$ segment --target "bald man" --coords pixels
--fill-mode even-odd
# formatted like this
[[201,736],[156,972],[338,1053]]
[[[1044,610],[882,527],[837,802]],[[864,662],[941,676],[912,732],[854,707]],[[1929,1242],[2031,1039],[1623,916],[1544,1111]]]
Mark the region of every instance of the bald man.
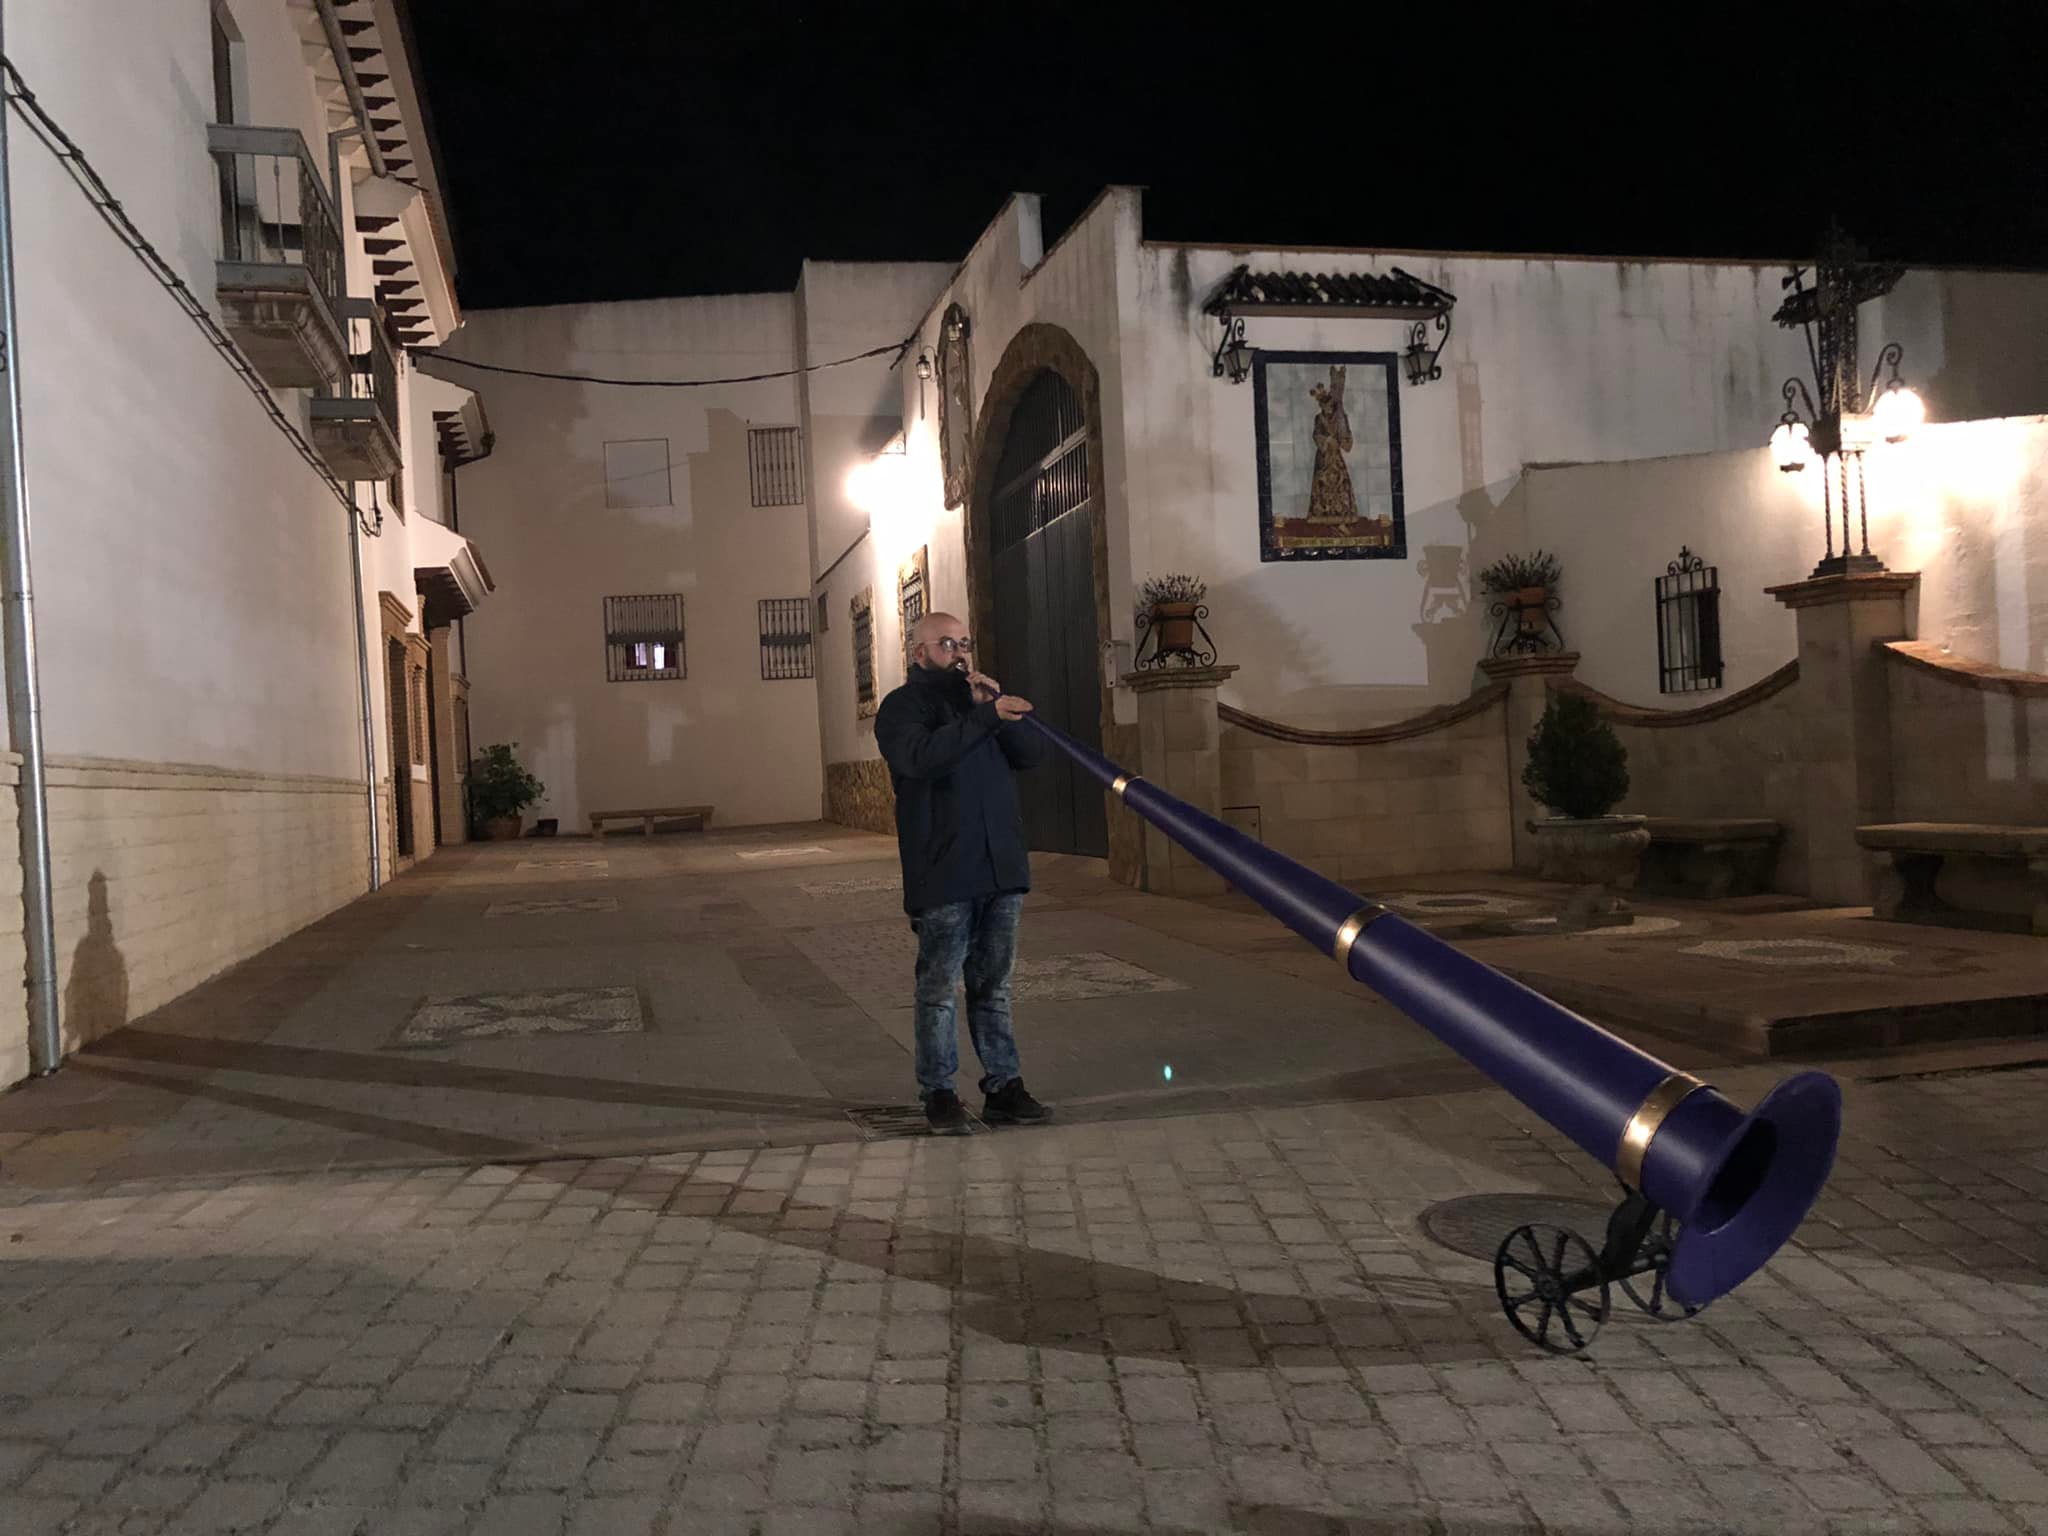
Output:
[[1010,987],[1019,918],[1031,871],[1013,774],[1043,761],[1044,740],[1018,723],[1033,707],[972,667],[972,641],[960,619],[932,612],[915,625],[908,681],[884,698],[876,722],[877,743],[892,772],[905,904],[919,942],[915,979],[915,1072],[928,1123],[936,1134],[967,1135],[972,1127],[952,1084],[958,1064],[955,994],[964,978],[971,1039],[982,1069],[983,1119],[990,1124],[1042,1122],[1049,1112],[1025,1090],[1012,1028]]

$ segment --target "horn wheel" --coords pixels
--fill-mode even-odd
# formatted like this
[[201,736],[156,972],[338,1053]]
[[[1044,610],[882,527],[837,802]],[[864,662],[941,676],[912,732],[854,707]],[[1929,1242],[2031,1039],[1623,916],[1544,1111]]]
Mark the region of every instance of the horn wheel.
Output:
[[[1678,1225],[1670,1213],[1660,1211],[1655,1225],[1645,1238],[1635,1267],[1619,1281],[1623,1292],[1638,1309],[1659,1322],[1681,1321],[1695,1316],[1703,1307],[1679,1303],[1667,1290],[1667,1276]],[[1646,1289],[1639,1289],[1637,1282],[1648,1281]]]
[[1610,1313],[1609,1282],[1591,1245],[1577,1233],[1558,1227],[1524,1225],[1507,1234],[1497,1249],[1494,1267],[1497,1294],[1508,1320],[1525,1339],[1552,1354],[1573,1355],[1589,1346]]

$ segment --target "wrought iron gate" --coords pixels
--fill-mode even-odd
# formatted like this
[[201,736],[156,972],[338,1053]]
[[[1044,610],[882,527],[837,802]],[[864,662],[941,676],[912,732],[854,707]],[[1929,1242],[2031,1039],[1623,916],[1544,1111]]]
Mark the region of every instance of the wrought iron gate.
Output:
[[[1007,690],[1030,699],[1045,720],[1099,751],[1102,745],[1093,527],[1100,510],[1092,499],[1087,425],[1082,405],[1065,379],[1047,370],[1032,382],[1014,410],[996,472],[990,515],[995,634],[992,654],[982,659]],[[1060,754],[1018,780],[1031,848],[1100,857],[1107,854],[1106,809],[1101,791]]]

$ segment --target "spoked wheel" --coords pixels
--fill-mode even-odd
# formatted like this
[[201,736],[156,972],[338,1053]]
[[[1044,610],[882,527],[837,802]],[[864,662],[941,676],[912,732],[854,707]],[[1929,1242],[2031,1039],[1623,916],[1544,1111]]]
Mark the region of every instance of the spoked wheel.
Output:
[[1500,1244],[1495,1259],[1496,1290],[1507,1318],[1521,1335],[1549,1353],[1575,1354],[1590,1343],[1609,1314],[1610,1288],[1591,1245],[1576,1233],[1557,1227],[1526,1225],[1513,1230]]
[[[1669,1212],[1661,1212],[1639,1253],[1639,1269],[1620,1280],[1622,1291],[1638,1309],[1659,1322],[1681,1321],[1695,1316],[1703,1307],[1680,1304],[1668,1291],[1666,1283],[1673,1244],[1679,1228]],[[1646,1281],[1646,1288],[1638,1289],[1638,1283]]]

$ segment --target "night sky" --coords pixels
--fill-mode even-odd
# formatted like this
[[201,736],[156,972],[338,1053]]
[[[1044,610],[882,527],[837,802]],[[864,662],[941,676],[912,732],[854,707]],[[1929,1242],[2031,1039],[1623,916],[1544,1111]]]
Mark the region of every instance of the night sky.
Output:
[[[1516,33],[1472,5],[1233,5],[1200,22],[1193,8],[1125,4],[787,5],[699,0],[409,0],[458,251],[462,302],[481,307],[791,288],[802,258],[958,260],[1012,190],[1044,195],[1048,242],[1109,182],[1146,186],[1146,235],[1157,239],[1630,255],[1783,257],[1811,252],[1832,215],[1877,254],[1913,262],[2048,267],[2048,108],[2025,66],[2040,57],[2016,4],[1979,0],[1970,5],[1528,7]],[[1702,36],[1671,32],[1671,17],[1696,17]]]

